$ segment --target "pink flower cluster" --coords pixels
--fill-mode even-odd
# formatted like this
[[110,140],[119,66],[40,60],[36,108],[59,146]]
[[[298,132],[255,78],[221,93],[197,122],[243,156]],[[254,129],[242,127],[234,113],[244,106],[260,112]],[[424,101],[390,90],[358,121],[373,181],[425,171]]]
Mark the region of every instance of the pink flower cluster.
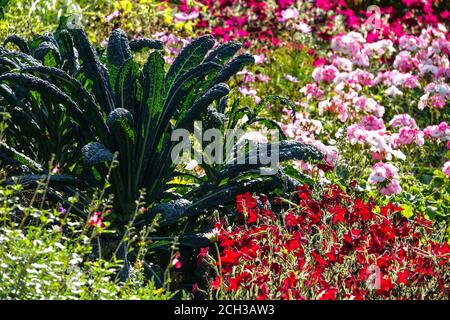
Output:
[[372,171],[368,179],[369,183],[376,185],[382,185],[379,191],[381,194],[389,196],[393,194],[399,194],[402,190],[399,182],[398,169],[394,165],[387,163],[379,162],[373,165],[371,169]]
[[[450,146],[449,127],[446,121],[436,125],[432,124],[421,130],[412,116],[414,107],[412,95],[420,97],[415,107],[418,111],[427,108],[442,110],[450,100],[450,88],[448,84],[450,77],[450,35],[443,25],[438,24],[435,28],[425,28],[419,35],[403,34],[398,38],[371,41],[361,33],[353,31],[338,35],[331,40],[331,49],[328,53],[328,58],[317,63],[312,74],[313,81],[299,90],[307,98],[300,104],[307,110],[316,107],[319,116],[336,115],[338,120],[347,125],[347,139],[351,145],[360,145],[372,154],[373,159],[378,161],[398,159],[406,160],[404,151],[423,146],[426,141],[445,142]],[[410,107],[408,113],[393,114],[391,109],[387,114],[387,106],[398,104],[401,99],[408,99],[404,102]],[[398,193],[401,189],[397,179],[379,190],[384,194]],[[392,116],[391,121],[385,124],[383,118],[388,114]]]

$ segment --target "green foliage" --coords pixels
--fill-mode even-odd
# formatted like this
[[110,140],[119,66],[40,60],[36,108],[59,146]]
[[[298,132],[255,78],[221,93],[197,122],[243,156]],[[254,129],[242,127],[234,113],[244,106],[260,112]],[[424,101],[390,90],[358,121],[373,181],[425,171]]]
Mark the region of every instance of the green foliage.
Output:
[[[116,152],[119,165],[112,170],[111,187],[115,202],[113,220],[119,228],[129,222],[141,189],[146,191],[145,203],[150,205],[165,198],[167,189],[174,188],[167,183],[177,175],[170,157],[176,142],[170,140],[174,129],[194,130],[194,121],[205,119],[208,114],[225,118],[224,111],[233,117],[227,128],[235,128],[237,119],[247,113],[235,103],[230,111],[224,98],[230,91],[224,83],[254,60],[251,55],[243,54],[231,59],[241,46],[237,43],[225,44],[213,50],[214,40],[211,36],[203,36],[191,42],[177,57],[166,73],[164,58],[158,50],[162,48],[161,43],[148,39],[130,42],[123,30],[117,29],[111,34],[106,56],[95,51],[82,29],[65,28],[68,19],[63,19],[57,32],[37,37],[28,43],[16,36],[8,37],[7,42],[15,43],[22,52],[0,49],[0,77],[2,105],[11,115],[8,125],[8,146],[4,146],[3,154],[27,167],[26,174],[45,175],[44,165],[52,161],[57,163],[62,173],[76,178],[75,182],[84,181],[94,187],[103,185],[107,178],[110,162]],[[261,183],[260,179],[239,182],[224,189],[221,185],[229,167],[222,172],[216,168],[209,170],[211,180],[190,194],[190,200],[210,195],[203,190],[219,188],[215,201],[200,199],[201,205],[192,204],[188,212],[179,215],[198,215],[202,210],[219,204],[218,199],[230,201],[234,195],[254,185],[267,188],[271,183]],[[282,161],[293,159],[321,159],[321,155],[313,148],[305,148],[299,143],[281,144]],[[250,121],[245,126],[255,122],[276,124],[257,116],[271,96],[261,102],[250,116]],[[152,50],[142,68],[133,58],[133,50]],[[255,171],[259,166],[239,166],[233,166],[233,179],[246,171],[256,178]],[[38,161],[31,167],[25,155]],[[272,97],[286,104],[290,103],[285,99]],[[289,148],[299,148],[300,152],[289,152]],[[64,182],[70,183],[70,179],[65,177]],[[52,177],[50,183],[59,180]]]
[[175,294],[162,287],[158,288],[153,280],[144,275],[144,267],[135,264],[132,275],[124,282],[119,281],[118,272],[122,267],[121,261],[113,259],[109,260],[102,259],[94,249],[92,240],[96,238],[95,232],[88,229],[86,222],[67,213],[63,214],[57,210],[38,209],[30,204],[24,205],[19,196],[23,191],[19,185],[8,187],[0,189],[0,299],[143,299],[160,300],[171,299]]

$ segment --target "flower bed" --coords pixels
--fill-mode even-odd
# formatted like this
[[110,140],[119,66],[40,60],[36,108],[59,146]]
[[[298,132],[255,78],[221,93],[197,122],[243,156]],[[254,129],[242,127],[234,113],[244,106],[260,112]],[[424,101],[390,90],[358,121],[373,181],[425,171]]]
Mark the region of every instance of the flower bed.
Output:
[[442,243],[442,226],[434,225],[420,215],[410,220],[401,215],[402,208],[390,203],[384,206],[377,206],[373,200],[364,201],[352,193],[346,193],[336,186],[329,186],[320,191],[312,191],[306,185],[299,188],[295,203],[279,199],[274,201],[273,209],[265,196],[256,198],[247,193],[236,198],[236,209],[240,214],[239,223],[235,225],[223,221],[216,226],[221,254],[215,264],[218,274],[211,284],[213,296],[223,299],[418,299],[448,298],[450,293],[448,265],[450,261],[450,248],[447,243]]

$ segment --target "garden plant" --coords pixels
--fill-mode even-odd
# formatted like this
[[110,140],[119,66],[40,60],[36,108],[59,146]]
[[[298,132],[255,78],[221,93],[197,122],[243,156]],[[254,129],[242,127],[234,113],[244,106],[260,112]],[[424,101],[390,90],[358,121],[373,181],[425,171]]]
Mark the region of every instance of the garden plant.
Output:
[[450,299],[450,7],[446,0],[361,1],[295,0],[128,0],[112,1],[10,0],[0,2],[0,299],[200,299],[223,300]]

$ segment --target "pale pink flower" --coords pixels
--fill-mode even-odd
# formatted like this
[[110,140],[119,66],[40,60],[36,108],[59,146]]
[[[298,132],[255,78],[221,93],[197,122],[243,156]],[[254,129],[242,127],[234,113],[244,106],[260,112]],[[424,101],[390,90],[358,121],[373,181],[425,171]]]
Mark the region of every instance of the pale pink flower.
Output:
[[174,16],[175,21],[187,21],[197,19],[199,16],[199,12],[197,11],[192,11],[192,12],[188,14],[183,12],[176,13]]
[[337,68],[331,65],[323,65],[316,68],[314,70],[312,76],[315,81],[318,82],[324,81],[325,82],[332,82],[335,77],[339,74],[339,72]]
[[120,12],[117,10],[115,10],[115,11],[108,15],[104,18],[104,22],[107,23],[116,18],[120,16]]
[[265,54],[261,54],[257,55],[253,55],[254,61],[255,59],[255,64],[260,64],[264,63],[266,59],[264,55]]
[[284,76],[286,80],[291,81],[289,82],[298,83],[299,81],[297,77],[296,79],[296,77],[289,74],[285,74]]
[[388,96],[396,97],[398,96],[402,96],[403,94],[403,92],[397,88],[397,87],[393,85],[394,86],[390,86],[387,90],[386,88],[385,94]]
[[444,97],[440,95],[433,95],[431,98],[431,105],[433,108],[440,109],[444,108],[444,107],[446,103]]
[[419,145],[423,145],[424,141],[423,136],[423,132],[416,128],[402,127],[399,132],[397,140],[399,144],[407,145],[411,144],[415,142]]
[[259,81],[262,82],[266,82],[270,81],[270,77],[266,75],[262,74],[257,74],[256,76]]
[[445,163],[444,164],[442,168],[442,172],[449,178],[450,178],[450,160]]
[[369,177],[369,182],[372,184],[376,184],[384,181],[387,180],[393,179],[398,177],[398,169],[393,165],[389,163],[379,162],[372,166],[372,172]]
[[284,9],[281,13],[281,17],[282,16],[280,20],[282,22],[284,22],[288,20],[297,18],[299,15],[299,13],[297,9],[295,8],[289,8],[285,10]]
[[379,190],[380,194],[384,195],[389,196],[393,194],[400,194],[402,191],[402,189],[398,180],[395,179],[390,182],[390,183],[385,186],[387,187],[383,187]]
[[300,89],[300,92],[306,95],[306,96],[308,100],[313,97],[314,98],[318,98],[322,96],[323,94],[323,92],[321,88],[315,83],[310,83],[312,84],[308,84],[304,87]]
[[309,25],[303,22],[298,23],[300,24],[296,24],[293,26],[294,28],[295,29],[305,34],[306,34],[310,33],[312,29],[311,28]]

